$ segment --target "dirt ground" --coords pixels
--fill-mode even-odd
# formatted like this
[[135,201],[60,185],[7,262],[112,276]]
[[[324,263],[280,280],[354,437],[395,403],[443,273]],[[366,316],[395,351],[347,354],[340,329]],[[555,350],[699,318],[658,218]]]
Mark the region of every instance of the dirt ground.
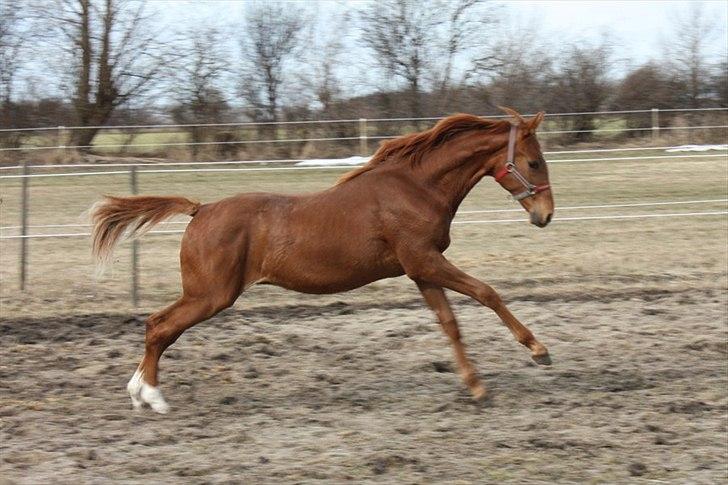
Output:
[[[523,223],[454,225],[447,257],[462,269],[496,287],[517,316],[549,347],[555,364],[538,368],[491,312],[462,297],[450,294],[470,354],[491,394],[487,402],[474,404],[454,370],[450,345],[411,282],[404,278],[380,281],[346,294],[313,297],[264,286],[249,289],[234,307],[186,332],[162,359],[161,387],[173,410],[167,416],[133,412],[125,387],[142,354],[145,316],[174,300],[179,292],[179,234],[149,234],[140,241],[141,303],[135,310],[129,300],[130,244],[118,247],[114,266],[104,279],[94,280],[86,237],[30,239],[27,289],[18,290],[20,245],[17,239],[0,240],[0,484],[11,483],[390,483],[723,483],[728,477],[728,217],[686,215],[726,209],[726,155],[705,158],[554,164],[550,169],[557,202],[556,220],[542,231],[528,225],[524,212],[490,212],[515,208],[493,184],[478,186],[464,203],[457,221],[522,217]],[[142,174],[141,193],[182,194],[208,201],[238,192],[266,190],[289,193],[327,188],[341,173],[310,171],[293,174],[258,172]],[[46,224],[79,224],[78,216],[103,193],[126,194],[129,180],[123,176],[33,178],[30,220],[34,232],[86,230]],[[0,221],[5,236],[18,221],[20,185],[15,178],[1,181]],[[568,221],[568,217],[684,213],[679,217]],[[669,203],[665,205],[607,208],[602,204]]]
[[474,404],[453,369],[450,347],[427,309],[418,299],[232,309],[186,333],[162,360],[162,387],[173,409],[168,416],[133,412],[124,387],[138,360],[144,336],[141,318],[119,313],[5,320],[0,327],[2,419],[0,483],[104,483],[110,480],[132,483],[343,483],[717,483],[726,479],[727,399],[726,293],[724,284],[708,279],[671,290],[611,291],[518,298],[509,305],[552,351],[553,367],[537,367],[488,310],[459,297],[452,297],[470,353],[490,391],[490,401]]

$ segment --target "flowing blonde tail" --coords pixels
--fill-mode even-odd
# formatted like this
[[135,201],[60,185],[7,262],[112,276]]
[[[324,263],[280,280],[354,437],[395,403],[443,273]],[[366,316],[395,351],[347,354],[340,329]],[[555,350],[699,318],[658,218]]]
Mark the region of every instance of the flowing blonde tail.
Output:
[[89,211],[92,227],[92,253],[97,265],[97,273],[101,273],[110,260],[115,246],[122,237],[138,237],[158,223],[176,214],[183,214],[194,216],[201,204],[183,197],[149,196],[139,196],[123,197],[105,196],[103,200],[94,204]]

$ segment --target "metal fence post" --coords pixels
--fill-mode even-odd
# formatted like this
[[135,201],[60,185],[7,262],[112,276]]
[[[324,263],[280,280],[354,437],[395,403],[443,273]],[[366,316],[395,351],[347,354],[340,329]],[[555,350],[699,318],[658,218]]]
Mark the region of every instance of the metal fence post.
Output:
[[[138,255],[139,243],[137,239],[132,239],[131,270],[131,295],[132,303],[135,308],[138,307],[138,284],[139,280],[138,273]],[[137,177],[137,170],[135,166],[130,167],[130,189],[132,194],[135,195],[138,193]]]
[[652,130],[652,138],[655,142],[659,136],[659,108],[651,108]]
[[63,149],[65,148],[64,137],[64,133],[65,127],[63,126],[57,126],[57,145],[56,145],[58,149]]
[[21,196],[21,225],[20,252],[20,290],[24,292],[26,284],[27,264],[27,257],[28,253],[27,248],[28,241],[27,234],[28,206],[29,172],[29,168],[25,159],[22,163]]
[[365,156],[369,153],[368,148],[367,123],[367,119],[363,118],[359,118],[359,148],[361,156]]

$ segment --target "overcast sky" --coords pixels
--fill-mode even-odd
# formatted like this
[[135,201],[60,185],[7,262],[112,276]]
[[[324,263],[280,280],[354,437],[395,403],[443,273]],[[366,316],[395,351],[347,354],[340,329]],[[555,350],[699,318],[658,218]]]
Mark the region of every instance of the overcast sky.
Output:
[[[628,57],[638,64],[661,55],[662,38],[669,38],[673,17],[684,15],[688,10],[691,2],[683,0],[663,1],[587,1],[517,0],[496,2],[506,7],[503,13],[505,20],[525,22],[536,21],[546,35],[567,40],[582,39],[597,40],[605,33],[609,34],[618,46],[622,48],[621,57]],[[203,18],[210,23],[227,22],[241,17],[246,1],[206,0],[151,0],[150,4],[158,9],[164,19],[179,24],[196,22]],[[724,0],[702,1],[720,27],[711,44],[714,55],[725,54],[727,49],[728,1]],[[362,0],[355,1],[333,0],[290,0],[323,13],[339,13],[352,12],[369,2]]]
[[[571,37],[596,38],[602,31],[613,35],[617,44],[625,50],[624,55],[632,58],[637,64],[661,56],[662,39],[670,39],[673,18],[685,15],[689,11],[691,1],[566,1],[522,0],[518,1],[503,2],[513,11],[528,15],[533,14],[543,21],[545,29],[555,32],[562,32]],[[728,0],[701,2],[720,27],[711,43],[713,55],[725,54],[728,49],[726,34],[726,26],[728,22]]]

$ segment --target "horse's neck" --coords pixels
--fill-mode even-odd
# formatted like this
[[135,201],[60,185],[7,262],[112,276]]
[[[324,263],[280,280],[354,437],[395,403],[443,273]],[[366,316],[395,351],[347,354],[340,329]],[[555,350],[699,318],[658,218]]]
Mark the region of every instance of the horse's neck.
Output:
[[433,160],[428,164],[431,170],[423,176],[426,178],[426,185],[434,188],[438,193],[438,197],[445,201],[453,215],[468,194],[486,174],[490,173],[497,153],[504,147],[502,140],[492,140],[488,146],[478,146],[471,150],[464,150],[459,157],[448,158],[442,154],[434,154]]

